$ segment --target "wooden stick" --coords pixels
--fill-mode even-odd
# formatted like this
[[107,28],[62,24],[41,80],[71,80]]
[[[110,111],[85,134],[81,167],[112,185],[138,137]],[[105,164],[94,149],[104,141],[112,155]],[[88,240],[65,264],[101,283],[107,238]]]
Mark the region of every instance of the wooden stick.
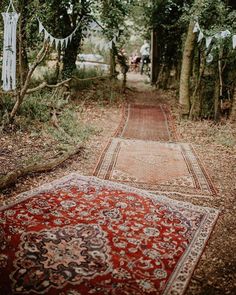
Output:
[[56,160],[44,162],[44,163],[30,165],[24,168],[21,168],[15,171],[10,172],[3,176],[0,176],[0,189],[3,189],[12,185],[17,181],[19,177],[23,177],[29,174],[34,173],[38,173],[47,172],[52,170],[61,164],[69,158],[74,155],[81,151],[82,147],[81,145],[80,145],[73,148],[69,151],[68,152],[63,154],[61,157],[56,159]]

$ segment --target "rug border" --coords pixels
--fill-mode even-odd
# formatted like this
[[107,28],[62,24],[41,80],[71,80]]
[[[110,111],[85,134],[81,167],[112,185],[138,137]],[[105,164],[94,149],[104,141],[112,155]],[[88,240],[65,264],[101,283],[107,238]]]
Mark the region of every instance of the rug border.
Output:
[[[98,178],[100,177],[93,176],[87,175],[89,176],[82,175],[76,172],[73,172],[69,174],[60,178],[43,184],[39,186],[29,190],[21,193],[13,197],[8,200],[0,202],[0,207],[0,211],[4,210],[24,201],[34,196],[39,193],[45,192],[53,188],[59,188],[61,184],[65,183],[66,181],[73,180],[80,180],[94,182],[97,184],[108,185],[117,189],[134,192],[138,194],[140,193],[147,197],[156,198],[161,201],[167,202],[172,204],[176,206],[181,206],[188,209],[192,207],[197,209],[201,211],[206,209],[212,211],[219,211],[218,209],[214,209],[210,207],[201,206],[192,204],[191,202],[185,201],[176,200],[165,196],[165,192],[161,191],[158,192],[158,197],[156,192],[152,192],[125,184],[119,183],[114,181]],[[173,192],[166,192],[166,194],[170,194]],[[180,191],[179,194],[183,194]]]
[[[192,143],[178,142],[174,142],[152,141],[148,141],[140,139],[131,139],[119,137],[114,137],[109,139],[105,147],[99,157],[94,169],[92,173],[92,175],[98,177],[99,179],[99,172],[102,165],[104,161],[106,155],[111,145],[114,140],[119,141],[132,141],[151,142],[163,144],[171,144],[180,145],[181,149],[185,149],[185,146],[189,146],[194,157],[195,157],[201,171],[204,176],[209,187],[209,192],[208,194],[204,192],[182,192],[180,191],[179,193],[191,196],[202,196],[213,197],[217,195],[218,194],[218,190],[216,189],[210,176],[201,160],[198,156],[196,151]],[[145,190],[157,192],[159,191],[168,192],[175,192],[164,188],[169,186],[165,185],[157,185],[157,189],[156,189],[152,187],[148,184],[139,182],[140,183],[134,183],[127,181],[128,182],[122,181],[127,185],[133,186]],[[115,180],[110,180],[118,183],[122,183],[121,181]],[[177,190],[177,188],[173,188],[173,190]],[[105,178],[100,178],[103,179]]]
[[113,136],[114,137],[135,140],[135,139],[140,140],[144,140],[139,138],[131,137],[127,137],[123,136],[124,133],[129,121],[130,111],[130,109],[132,105],[137,106],[149,107],[153,107],[155,108],[160,107],[161,110],[166,120],[165,121],[168,133],[168,137],[169,137],[168,141],[160,139],[148,139],[148,141],[172,142],[174,142],[179,141],[179,137],[175,126],[175,120],[173,116],[172,115],[170,108],[167,104],[162,103],[157,105],[151,104],[150,105],[134,103],[126,103],[123,108],[121,121],[118,127]]
[[[172,206],[185,208],[190,210],[194,210],[205,215],[205,217],[202,221],[191,242],[188,247],[188,249],[180,259],[170,278],[162,295],[175,294],[183,294],[188,286],[192,275],[198,263],[213,230],[220,212],[218,209],[196,205],[189,202],[185,202],[169,198],[163,194],[159,195],[152,194],[144,190],[106,180],[101,179],[94,176],[83,176],[77,173],[72,173],[61,178],[45,184],[26,192],[20,194],[12,199],[6,204],[0,207],[0,211],[7,209],[28,199],[49,190],[65,186],[67,181],[78,181],[78,180],[83,181],[100,186],[106,186],[110,188],[132,192],[149,198],[155,201],[160,201]],[[199,253],[195,250],[200,248]]]

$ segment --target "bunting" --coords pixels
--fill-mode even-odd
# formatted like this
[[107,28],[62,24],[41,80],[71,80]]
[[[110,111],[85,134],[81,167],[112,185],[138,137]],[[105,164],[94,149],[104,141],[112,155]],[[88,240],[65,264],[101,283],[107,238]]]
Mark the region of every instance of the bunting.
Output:
[[[205,36],[201,29],[199,24],[196,20],[193,30],[194,33],[198,33],[198,43],[200,43],[204,37],[206,41],[206,48],[208,48],[209,47],[211,43],[214,38],[217,39],[224,39],[230,37],[232,35],[230,31],[228,29],[226,30],[215,33],[213,36]],[[233,49],[235,49],[236,47],[236,35],[234,35],[232,36],[233,44]]]
[[55,46],[56,49],[58,49],[59,45],[62,49],[62,47],[67,48],[69,41],[70,43],[73,37],[76,33],[80,26],[81,20],[79,23],[72,33],[68,36],[64,38],[56,38],[49,33],[43,25],[41,21],[38,18],[39,28],[39,33],[43,33],[44,35],[44,40],[47,41],[52,45],[50,46]]
[[[115,45],[117,41],[119,36],[119,32],[115,33],[113,39],[107,42],[103,40],[101,40],[97,41],[97,40],[92,33],[98,34],[103,30],[101,25],[97,24],[99,23],[93,20],[89,24],[87,28],[83,29],[82,34],[87,36],[90,40],[91,43],[95,43],[95,45],[100,51],[110,49],[112,49],[114,43]],[[39,26],[39,33],[43,33],[44,35],[44,40],[49,42],[53,47],[54,45],[56,49],[60,46],[66,48],[68,44],[72,39],[78,29],[80,24],[76,27],[74,31],[68,36],[64,38],[59,39],[52,36],[46,29],[43,25],[41,21],[38,18]]]
[[98,34],[103,30],[101,25],[95,21],[93,21],[89,24],[89,28],[86,28],[86,30],[84,30],[84,34],[89,38],[91,43],[95,45],[100,51],[111,49],[113,48],[113,44],[114,46],[117,42],[120,34],[119,31],[113,34],[113,38],[112,39],[107,41],[103,39],[104,40],[97,40],[99,39],[95,36],[91,34],[91,31],[95,32],[95,34]]
[[[198,33],[198,35],[197,42],[200,43],[205,37],[205,46],[208,50],[211,44],[214,39],[221,40],[231,37],[231,34],[232,36],[232,46],[234,50],[236,47],[236,35],[234,35],[227,29],[223,31],[218,32],[211,36],[205,36],[201,29],[199,24],[197,20],[196,20],[194,25],[193,32],[194,33]],[[213,55],[209,53],[208,54],[206,60],[209,63],[213,61]]]

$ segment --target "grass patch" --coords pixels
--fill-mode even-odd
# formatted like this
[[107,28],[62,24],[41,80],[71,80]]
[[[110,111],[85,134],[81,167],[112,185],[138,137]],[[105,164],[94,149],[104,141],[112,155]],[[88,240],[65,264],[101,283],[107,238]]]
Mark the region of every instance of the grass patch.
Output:
[[82,124],[79,120],[76,112],[74,108],[66,108],[61,114],[58,118],[58,122],[61,128],[62,129],[57,129],[50,126],[48,126],[48,130],[49,132],[59,143],[64,144],[78,144],[82,142],[85,142],[91,135],[96,133],[96,129],[95,128],[88,125],[86,125]]

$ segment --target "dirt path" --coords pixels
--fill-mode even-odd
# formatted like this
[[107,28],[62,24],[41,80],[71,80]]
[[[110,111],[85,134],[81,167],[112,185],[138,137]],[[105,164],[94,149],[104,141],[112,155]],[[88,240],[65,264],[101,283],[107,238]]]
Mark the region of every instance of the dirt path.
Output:
[[[229,124],[216,126],[207,121],[197,122],[183,122],[178,120],[177,109],[173,106],[177,105],[176,97],[173,91],[165,92],[153,90],[148,84],[143,81],[143,77],[138,74],[131,74],[127,75],[129,83],[126,98],[129,103],[144,105],[156,105],[163,104],[171,106],[172,114],[176,114],[175,125],[179,143],[192,143],[200,162],[204,166],[218,192],[215,196],[211,196],[211,188],[207,198],[202,197],[203,191],[200,198],[196,192],[192,194],[175,193],[171,196],[178,200],[190,202],[196,205],[206,206],[220,209],[221,213],[209,242],[193,275],[186,294],[191,295],[202,294],[236,294],[236,262],[235,258],[236,246],[235,199],[236,185],[236,168],[235,125]],[[87,142],[83,153],[75,156],[50,173],[44,173],[36,175],[31,175],[18,181],[15,187],[4,191],[0,196],[1,201],[42,184],[56,179],[75,171],[83,175],[92,175],[97,161],[102,152],[113,135],[121,120],[121,108],[117,108],[117,104],[107,105],[92,104],[80,115],[83,122],[88,122],[97,128],[98,132],[92,136]],[[24,146],[31,146],[30,142],[21,145],[23,136],[19,132],[16,143],[15,138],[4,138],[2,142],[9,151],[9,163],[11,158],[11,151],[19,149],[25,150]],[[161,145],[162,149],[167,151],[173,143],[169,142]],[[161,188],[157,190],[163,189],[167,191],[168,184]],[[203,173],[205,180],[209,183],[207,175]],[[182,150],[175,150],[180,157]],[[150,152],[158,147],[149,147]],[[181,167],[182,159],[177,157]]]
[[[235,237],[235,217],[234,219],[236,182],[235,175],[236,160],[235,155],[235,132],[231,124],[216,126],[207,121],[203,122],[180,122],[176,114],[176,137],[179,143],[178,147],[184,144],[192,144],[194,151],[190,151],[190,167],[197,169],[191,176],[197,178],[205,189],[190,192],[187,188],[188,184],[193,186],[183,166],[185,165],[178,154],[179,150],[174,150],[172,143],[158,143],[152,142],[152,147],[148,146],[136,139],[145,131],[144,125],[148,125],[147,121],[139,120],[140,128],[140,133],[134,128],[135,115],[131,113],[129,126],[122,126],[123,130],[118,135],[127,139],[114,138],[108,145],[102,155],[95,171],[95,175],[103,178],[132,185],[151,190],[168,190],[167,186],[149,186],[156,182],[163,182],[169,185],[169,189],[176,192],[170,196],[178,200],[190,202],[194,204],[219,209],[221,213],[213,232],[192,277],[186,294],[236,294],[236,283]],[[143,77],[137,74],[129,74],[129,89],[134,91],[129,92],[129,102],[133,105],[159,106],[165,104],[172,106],[177,104],[174,92],[168,92],[155,91],[147,84],[143,82]],[[147,155],[152,165],[147,165],[147,161],[142,161]],[[172,113],[177,114],[177,108],[172,107]],[[162,166],[157,167],[160,163],[160,154],[162,154]],[[165,171],[167,161],[170,169]],[[133,131],[133,142],[129,139]],[[155,171],[149,172],[153,166]],[[156,174],[158,167],[160,174]],[[179,189],[182,185],[183,190]],[[180,153],[183,154],[183,148]],[[173,151],[175,155],[173,160]],[[133,157],[133,161],[129,159]],[[164,175],[164,179],[160,178]]]

